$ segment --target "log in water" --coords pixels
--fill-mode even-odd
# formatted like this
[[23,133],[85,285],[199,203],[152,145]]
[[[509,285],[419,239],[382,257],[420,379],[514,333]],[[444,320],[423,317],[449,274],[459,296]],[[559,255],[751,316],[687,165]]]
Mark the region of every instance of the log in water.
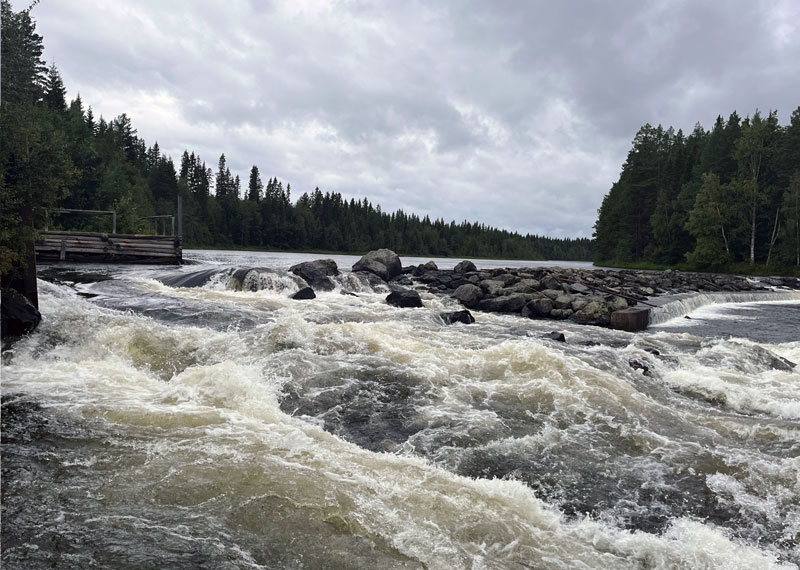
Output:
[[[40,286],[43,325],[3,355],[3,567],[14,568],[643,568],[797,568],[800,563],[800,376],[792,364],[800,361],[797,325],[800,299],[790,297],[708,311],[694,305],[668,308],[678,317],[641,334],[473,311],[476,323],[445,325],[439,314],[460,309],[456,302],[422,291],[423,308],[401,309],[384,303],[388,292],[344,271],[333,290],[302,302],[290,298],[303,284],[286,270],[305,256],[189,252],[198,264],[177,269],[94,266],[50,268]],[[762,313],[769,316],[771,336],[748,336]],[[240,274],[239,287],[228,288],[236,269],[269,268]],[[567,342],[551,339],[556,326]],[[342,270],[356,260],[339,257]]]

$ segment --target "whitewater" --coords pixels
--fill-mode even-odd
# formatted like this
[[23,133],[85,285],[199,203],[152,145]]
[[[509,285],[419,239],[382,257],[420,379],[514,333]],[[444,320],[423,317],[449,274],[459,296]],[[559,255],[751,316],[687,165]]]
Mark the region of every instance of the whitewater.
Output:
[[[421,291],[424,308],[402,309],[385,304],[386,291],[343,271],[334,290],[302,302],[288,297],[303,284],[285,270],[317,255],[186,251],[191,264],[178,268],[65,265],[40,267],[41,327],[2,354],[2,568],[413,569],[800,569],[800,369],[800,296],[717,299],[672,303],[643,334],[475,311],[475,324],[445,326],[439,313],[461,309],[454,300]],[[264,267],[242,291],[228,287],[235,269]],[[498,260],[477,263],[483,267],[524,265]],[[357,258],[335,256],[341,269],[349,268]],[[551,331],[564,332],[566,343],[549,338]],[[404,265],[428,260],[403,259]]]

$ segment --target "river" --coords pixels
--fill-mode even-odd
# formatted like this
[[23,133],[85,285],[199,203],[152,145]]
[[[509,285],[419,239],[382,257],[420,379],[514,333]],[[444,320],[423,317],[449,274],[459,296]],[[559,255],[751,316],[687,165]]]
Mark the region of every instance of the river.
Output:
[[[634,334],[566,323],[475,312],[475,324],[444,326],[438,314],[460,308],[452,300],[421,292],[425,308],[401,309],[385,305],[386,291],[372,289],[345,271],[335,289],[307,302],[288,298],[299,285],[285,270],[294,263],[326,256],[240,252],[184,251],[193,264],[175,268],[74,265],[40,266],[41,327],[2,355],[2,563],[4,569],[74,568],[155,569],[384,569],[756,569],[800,567],[800,372],[786,362],[800,362],[800,297],[689,308],[690,312]],[[269,267],[247,292],[227,289],[232,268]],[[478,267],[537,266],[542,262],[475,260]],[[167,286],[180,275],[203,275],[199,287]],[[357,258],[333,255],[342,270]],[[565,333],[566,343],[548,338],[553,330]],[[436,260],[443,269],[459,260]],[[404,257],[404,265],[428,261]]]

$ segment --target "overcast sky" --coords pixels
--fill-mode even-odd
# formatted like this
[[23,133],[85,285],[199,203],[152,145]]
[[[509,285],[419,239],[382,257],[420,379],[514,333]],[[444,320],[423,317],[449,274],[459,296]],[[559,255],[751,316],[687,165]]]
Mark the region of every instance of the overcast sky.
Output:
[[[551,236],[590,236],[600,202],[616,179],[637,129],[646,122],[690,130],[698,120],[708,129],[717,115],[778,109],[782,125],[800,102],[800,1],[784,0],[554,2],[550,1],[301,1],[43,0],[31,12],[44,39],[46,60],[59,68],[71,99],[79,92],[85,104],[108,120],[125,111],[149,146],[155,142],[178,163],[184,148],[197,153],[214,169],[223,151],[232,170],[246,182],[251,165],[258,165],[265,182],[271,175],[291,184],[294,198],[316,186],[351,197],[367,197],[386,211],[398,209],[448,220],[477,220],[496,227]],[[15,0],[15,10],[29,4]]]

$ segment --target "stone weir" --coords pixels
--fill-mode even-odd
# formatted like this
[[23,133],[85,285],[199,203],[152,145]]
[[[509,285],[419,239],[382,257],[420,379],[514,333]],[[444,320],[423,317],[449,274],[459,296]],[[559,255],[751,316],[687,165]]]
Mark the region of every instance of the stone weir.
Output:
[[[445,322],[472,322],[471,310],[517,314],[526,318],[563,320],[635,332],[646,329],[650,323],[651,309],[662,306],[667,297],[690,293],[731,293],[763,291],[777,286],[800,291],[800,278],[750,278],[732,275],[661,271],[554,268],[514,268],[478,269],[472,261],[462,261],[451,270],[440,270],[433,260],[418,266],[403,267],[397,254],[385,248],[367,253],[352,268],[353,273],[372,285],[388,287],[391,292],[386,299],[387,303],[400,307],[422,307],[419,289],[454,298],[464,306],[465,310],[440,315]],[[313,289],[331,290],[334,286],[330,278],[340,274],[334,260],[318,260],[293,266],[290,271],[308,282],[310,291],[298,298],[313,299]]]
[[732,275],[693,273],[673,271],[654,271],[554,268],[514,268],[478,269],[471,261],[463,261],[450,270],[439,270],[433,262],[418,266],[404,267],[401,275],[392,281],[402,284],[421,286],[434,293],[448,295],[462,303],[467,309],[503,313],[515,313],[527,318],[566,319],[574,322],[631,331],[644,330],[649,324],[650,310],[657,305],[654,298],[682,293],[759,291],[777,286],[800,290],[800,278],[769,278],[753,279]]

